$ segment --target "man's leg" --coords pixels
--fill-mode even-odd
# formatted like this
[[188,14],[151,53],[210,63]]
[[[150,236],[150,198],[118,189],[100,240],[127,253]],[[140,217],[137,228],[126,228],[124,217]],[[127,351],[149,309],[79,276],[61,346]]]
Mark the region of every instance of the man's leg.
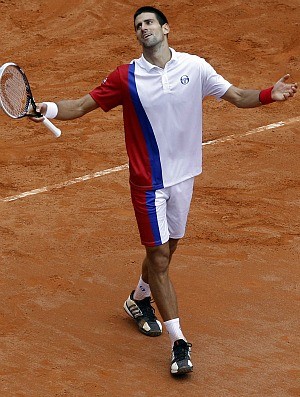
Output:
[[146,247],[146,256],[143,262],[142,269],[142,277],[143,281],[149,284],[154,300],[164,321],[167,321],[178,317],[178,307],[176,294],[172,283],[169,277],[169,265],[173,254],[177,248],[178,240],[171,239],[166,243],[156,247]]
[[169,266],[173,255],[177,247],[179,239],[170,239],[169,242],[161,246],[154,248],[146,249],[147,255],[143,263],[143,273],[142,277],[148,280],[151,291],[157,306],[162,317],[170,338],[171,344],[173,347],[174,342],[180,339],[186,340],[181,329],[179,320],[177,298],[175,290],[169,276]]
[[177,299],[173,285],[169,277],[169,267],[172,256],[177,247],[178,240],[173,239],[168,242],[157,247],[146,247],[146,257],[143,263],[143,273],[142,278],[147,280],[156,304],[163,319],[170,338],[172,349],[172,355],[170,371],[174,375],[182,375],[193,371],[193,367],[190,356],[191,346],[187,341],[182,332],[179,321]]

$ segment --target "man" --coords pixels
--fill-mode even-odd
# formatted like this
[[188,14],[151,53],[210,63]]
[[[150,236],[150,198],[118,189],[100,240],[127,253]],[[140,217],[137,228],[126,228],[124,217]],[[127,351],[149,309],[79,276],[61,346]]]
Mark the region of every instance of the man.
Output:
[[39,105],[42,113],[47,117],[68,120],[80,117],[100,107],[106,112],[119,105],[123,106],[125,138],[129,161],[131,195],[141,239],[147,253],[142,264],[142,273],[136,288],[124,303],[124,309],[136,322],[140,331],[149,336],[159,336],[162,332],[162,325],[156,316],[150,300],[152,294],[170,338],[172,353],[170,371],[174,376],[192,372],[193,368],[190,355],[191,347],[181,329],[179,320],[176,294],[168,273],[170,263],[179,240],[184,234],[193,188],[194,177],[201,173],[202,139],[202,101],[204,97],[212,95],[219,99],[224,99],[238,107],[245,108],[256,107],[276,101],[283,101],[294,96],[297,90],[297,83],[287,84],[289,74],[282,77],[274,86],[262,91],[241,89],[233,86],[221,76],[203,59],[196,56],[177,52],[168,45],[169,24],[164,14],[155,8],[146,6],[138,9],[134,16],[134,25],[136,36],[142,47],[142,56],[128,64],[119,66],[96,88],[88,94],[77,100],[64,100],[57,103],[47,102]]

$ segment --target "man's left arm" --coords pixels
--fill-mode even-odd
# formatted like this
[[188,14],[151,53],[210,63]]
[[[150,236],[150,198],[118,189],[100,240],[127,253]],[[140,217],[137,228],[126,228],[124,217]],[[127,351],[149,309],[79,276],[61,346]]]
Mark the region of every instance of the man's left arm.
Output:
[[243,89],[233,86],[230,87],[227,91],[221,98],[231,103],[240,108],[251,108],[256,107],[267,104],[277,101],[284,101],[294,96],[297,91],[298,85],[297,83],[286,83],[290,76],[291,75],[287,74],[274,84],[275,85],[264,90],[257,90]]

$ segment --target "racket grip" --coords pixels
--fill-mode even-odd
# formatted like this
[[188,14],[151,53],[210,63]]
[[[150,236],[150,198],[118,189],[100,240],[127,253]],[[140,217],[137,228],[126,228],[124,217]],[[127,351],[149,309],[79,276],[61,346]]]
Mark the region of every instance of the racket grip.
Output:
[[45,117],[44,116],[42,123],[43,121],[43,123],[56,137],[60,137],[61,133],[61,130],[58,128],[50,121]]

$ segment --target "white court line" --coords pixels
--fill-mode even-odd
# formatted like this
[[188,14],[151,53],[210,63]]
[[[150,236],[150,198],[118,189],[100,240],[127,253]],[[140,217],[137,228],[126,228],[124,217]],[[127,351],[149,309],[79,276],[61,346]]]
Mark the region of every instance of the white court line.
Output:
[[123,165],[119,166],[90,174],[75,178],[75,179],[63,182],[53,185],[51,185],[37,189],[36,189],[21,193],[17,195],[4,198],[0,199],[1,202],[6,202],[13,201],[29,196],[38,194],[65,187],[85,181],[116,172],[123,170],[128,168],[128,163]]
[[300,121],[300,117],[294,117],[296,118],[292,118],[285,121],[280,121],[276,123],[271,124],[264,126],[259,127],[248,131],[248,132],[240,134],[234,134],[224,137],[209,141],[203,143],[203,146],[208,145],[216,144],[217,143],[221,143],[232,140],[238,138],[245,137],[251,135],[268,130],[273,129],[275,129],[279,127],[289,125]]
[[[79,183],[99,177],[116,172],[128,169],[128,164],[123,164],[123,165],[101,171],[79,177],[75,178],[75,179],[44,187],[36,189],[21,193],[17,195],[5,197],[0,199],[0,202],[7,202],[14,201],[30,196],[35,195],[53,190],[55,190],[75,184]],[[203,146],[226,142],[235,139],[244,137],[268,130],[275,129],[279,127],[289,125],[300,121],[300,117],[297,117],[286,120],[253,129],[245,133],[239,134],[233,134],[225,137],[219,138],[202,143]]]

